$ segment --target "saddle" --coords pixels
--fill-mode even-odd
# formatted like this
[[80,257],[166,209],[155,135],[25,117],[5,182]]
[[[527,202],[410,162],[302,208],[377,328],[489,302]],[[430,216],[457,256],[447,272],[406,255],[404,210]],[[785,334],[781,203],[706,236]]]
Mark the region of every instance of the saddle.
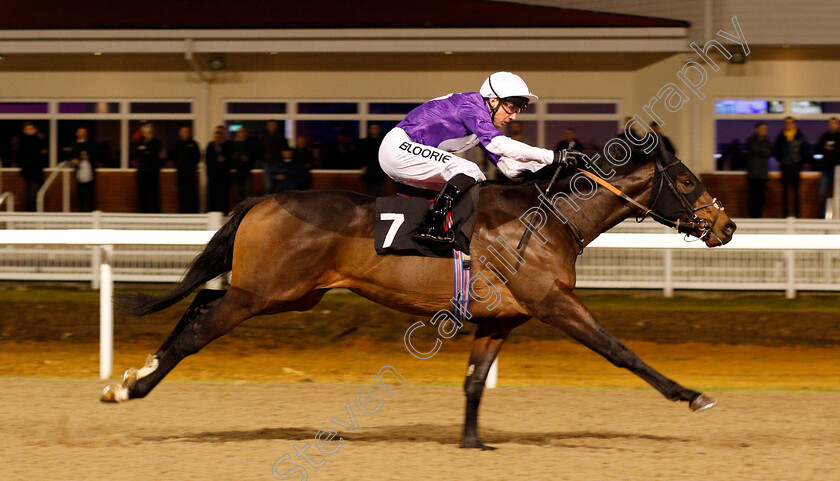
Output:
[[[453,258],[453,249],[436,249],[430,245],[416,242],[412,237],[415,231],[421,224],[430,206],[430,200],[417,197],[396,196],[376,198],[375,237],[375,249],[378,255],[393,255]],[[475,227],[479,187],[475,186],[462,196],[450,212],[447,224],[449,229],[453,230],[457,246],[456,250],[469,255],[470,241]]]

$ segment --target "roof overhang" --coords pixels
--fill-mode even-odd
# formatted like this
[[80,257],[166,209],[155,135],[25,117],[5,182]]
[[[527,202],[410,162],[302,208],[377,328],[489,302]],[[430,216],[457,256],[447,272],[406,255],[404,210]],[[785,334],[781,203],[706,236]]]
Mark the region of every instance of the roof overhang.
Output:
[[387,29],[275,29],[91,30],[0,30],[0,54],[79,54],[108,53],[131,54],[181,53],[211,54],[222,53],[418,53],[452,52],[465,53],[522,52],[536,53],[661,52],[688,52],[687,27],[623,27],[615,28],[413,28]]

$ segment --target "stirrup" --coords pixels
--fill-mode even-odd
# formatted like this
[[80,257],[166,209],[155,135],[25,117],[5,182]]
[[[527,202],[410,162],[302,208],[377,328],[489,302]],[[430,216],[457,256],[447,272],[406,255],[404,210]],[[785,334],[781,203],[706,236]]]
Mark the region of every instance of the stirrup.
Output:
[[421,243],[434,245],[435,247],[444,248],[453,248],[457,247],[457,243],[451,230],[445,232],[441,235],[436,228],[421,226],[417,230],[413,236],[414,240]]

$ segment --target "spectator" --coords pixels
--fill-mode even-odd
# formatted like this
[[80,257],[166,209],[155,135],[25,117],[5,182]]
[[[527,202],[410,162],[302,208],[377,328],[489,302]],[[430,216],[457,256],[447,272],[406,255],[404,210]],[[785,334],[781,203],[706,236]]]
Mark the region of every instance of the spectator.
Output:
[[270,173],[277,169],[282,161],[282,151],[288,148],[288,141],[279,129],[279,122],[275,120],[271,120],[266,123],[265,131],[260,137],[261,161],[259,166],[263,168],[264,188],[266,193],[274,191],[275,178]]
[[722,154],[720,156],[717,163],[717,170],[732,170],[730,171],[744,170],[746,166],[746,157],[744,153],[741,149],[741,145],[738,139],[733,139]]
[[[632,125],[631,122],[633,122],[633,118],[628,116],[624,118],[624,122],[621,126],[620,130],[616,137],[624,140],[628,142],[632,145],[635,145],[636,141],[632,141],[628,139],[625,133],[625,129],[628,124]],[[631,127],[630,130],[632,136],[636,139],[642,139],[644,136],[640,135],[636,129]]]
[[345,132],[340,132],[335,138],[333,142],[327,150],[326,157],[323,162],[324,169],[356,169],[360,168],[356,151],[354,145],[350,142],[349,137]]
[[136,159],[137,171],[138,206],[141,213],[161,213],[161,206],[159,179],[160,170],[163,163],[160,155],[162,147],[161,141],[155,137],[155,129],[153,123],[145,123],[140,130],[140,137],[132,150],[132,158]]
[[748,205],[749,215],[752,218],[760,218],[763,208],[765,196],[765,190],[768,177],[768,162],[772,152],[771,144],[767,136],[767,125],[762,122],[758,122],[755,126],[753,135],[747,139],[747,177],[749,193],[749,201]]
[[[823,156],[820,162],[820,167],[822,172],[820,188],[820,218],[825,218],[826,208],[826,203],[834,181],[835,166],[840,165],[840,132],[838,132],[838,119],[833,117],[828,120],[828,130],[821,135],[816,148],[817,152]],[[834,218],[838,218],[838,213],[834,213]],[[834,192],[835,196],[840,195],[840,193]]]
[[276,192],[281,193],[290,190],[306,190],[310,184],[310,173],[303,161],[296,160],[294,156],[294,152],[291,148],[287,147],[281,153],[281,160],[279,164],[276,164],[272,172],[276,187]]
[[309,142],[307,137],[303,136],[298,136],[296,140],[294,155],[295,159],[303,162],[307,169],[308,170],[315,168],[315,158],[311,148],[309,148]]
[[529,138],[528,140],[525,136],[522,122],[516,120],[509,122],[508,127],[509,133],[508,136],[513,139],[530,145],[532,143]]
[[800,217],[799,187],[801,163],[809,163],[809,145],[803,133],[799,131],[793,118],[789,116],[784,119],[784,128],[778,135],[775,142],[774,155],[780,164],[782,180],[782,217],[788,217],[788,208],[789,190],[793,191],[794,202],[793,211],[795,217]]
[[676,150],[671,141],[668,137],[663,134],[661,128],[658,123],[654,121],[650,124],[651,128],[663,144],[663,148],[669,153],[676,156]]
[[95,170],[96,148],[89,139],[89,133],[87,127],[79,127],[76,132],[76,142],[70,146],[69,153],[69,159],[71,163],[75,168],[75,173],[79,212],[92,212],[95,208]]
[[231,150],[231,142],[225,138],[225,130],[223,126],[218,126],[214,132],[213,139],[208,145],[206,150],[205,161],[207,177],[207,212],[220,212],[227,214],[229,205],[230,175],[232,155]]
[[26,211],[35,211],[37,207],[37,194],[44,181],[43,169],[48,166],[48,156],[47,143],[44,137],[32,122],[24,122],[22,135],[19,142],[18,159],[18,164],[21,168],[20,175],[24,180],[25,187],[24,206]]
[[374,196],[383,196],[384,184],[386,176],[379,163],[379,149],[382,142],[381,127],[378,123],[371,123],[368,127],[368,134],[366,138],[360,140],[357,147],[362,167],[362,180],[365,184],[366,188],[366,194]]
[[564,130],[564,139],[559,142],[555,147],[555,151],[568,150],[571,143],[574,142],[575,146],[573,150],[582,150],[584,146],[582,145],[577,137],[575,128],[569,127]]
[[256,156],[246,129],[244,126],[235,132],[235,138],[231,145],[231,156],[233,165],[235,169],[235,175],[238,199],[239,202],[253,195],[253,184],[251,172],[254,166]]
[[177,191],[179,206],[179,213],[198,213],[198,198],[196,180],[197,168],[201,155],[200,149],[197,143],[193,138],[191,126],[182,126],[179,130],[179,137],[169,155],[169,160],[174,161],[177,169]]

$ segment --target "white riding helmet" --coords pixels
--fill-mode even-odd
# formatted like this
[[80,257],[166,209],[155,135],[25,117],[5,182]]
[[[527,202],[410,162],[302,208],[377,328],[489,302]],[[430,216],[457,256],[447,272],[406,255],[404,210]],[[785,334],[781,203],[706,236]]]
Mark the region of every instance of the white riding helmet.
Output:
[[497,72],[490,75],[484,82],[481,87],[479,92],[485,99],[494,98],[498,98],[502,99],[512,97],[520,97],[524,99],[527,106],[527,100],[536,100],[539,98],[531,92],[525,82],[519,76],[509,72]]

